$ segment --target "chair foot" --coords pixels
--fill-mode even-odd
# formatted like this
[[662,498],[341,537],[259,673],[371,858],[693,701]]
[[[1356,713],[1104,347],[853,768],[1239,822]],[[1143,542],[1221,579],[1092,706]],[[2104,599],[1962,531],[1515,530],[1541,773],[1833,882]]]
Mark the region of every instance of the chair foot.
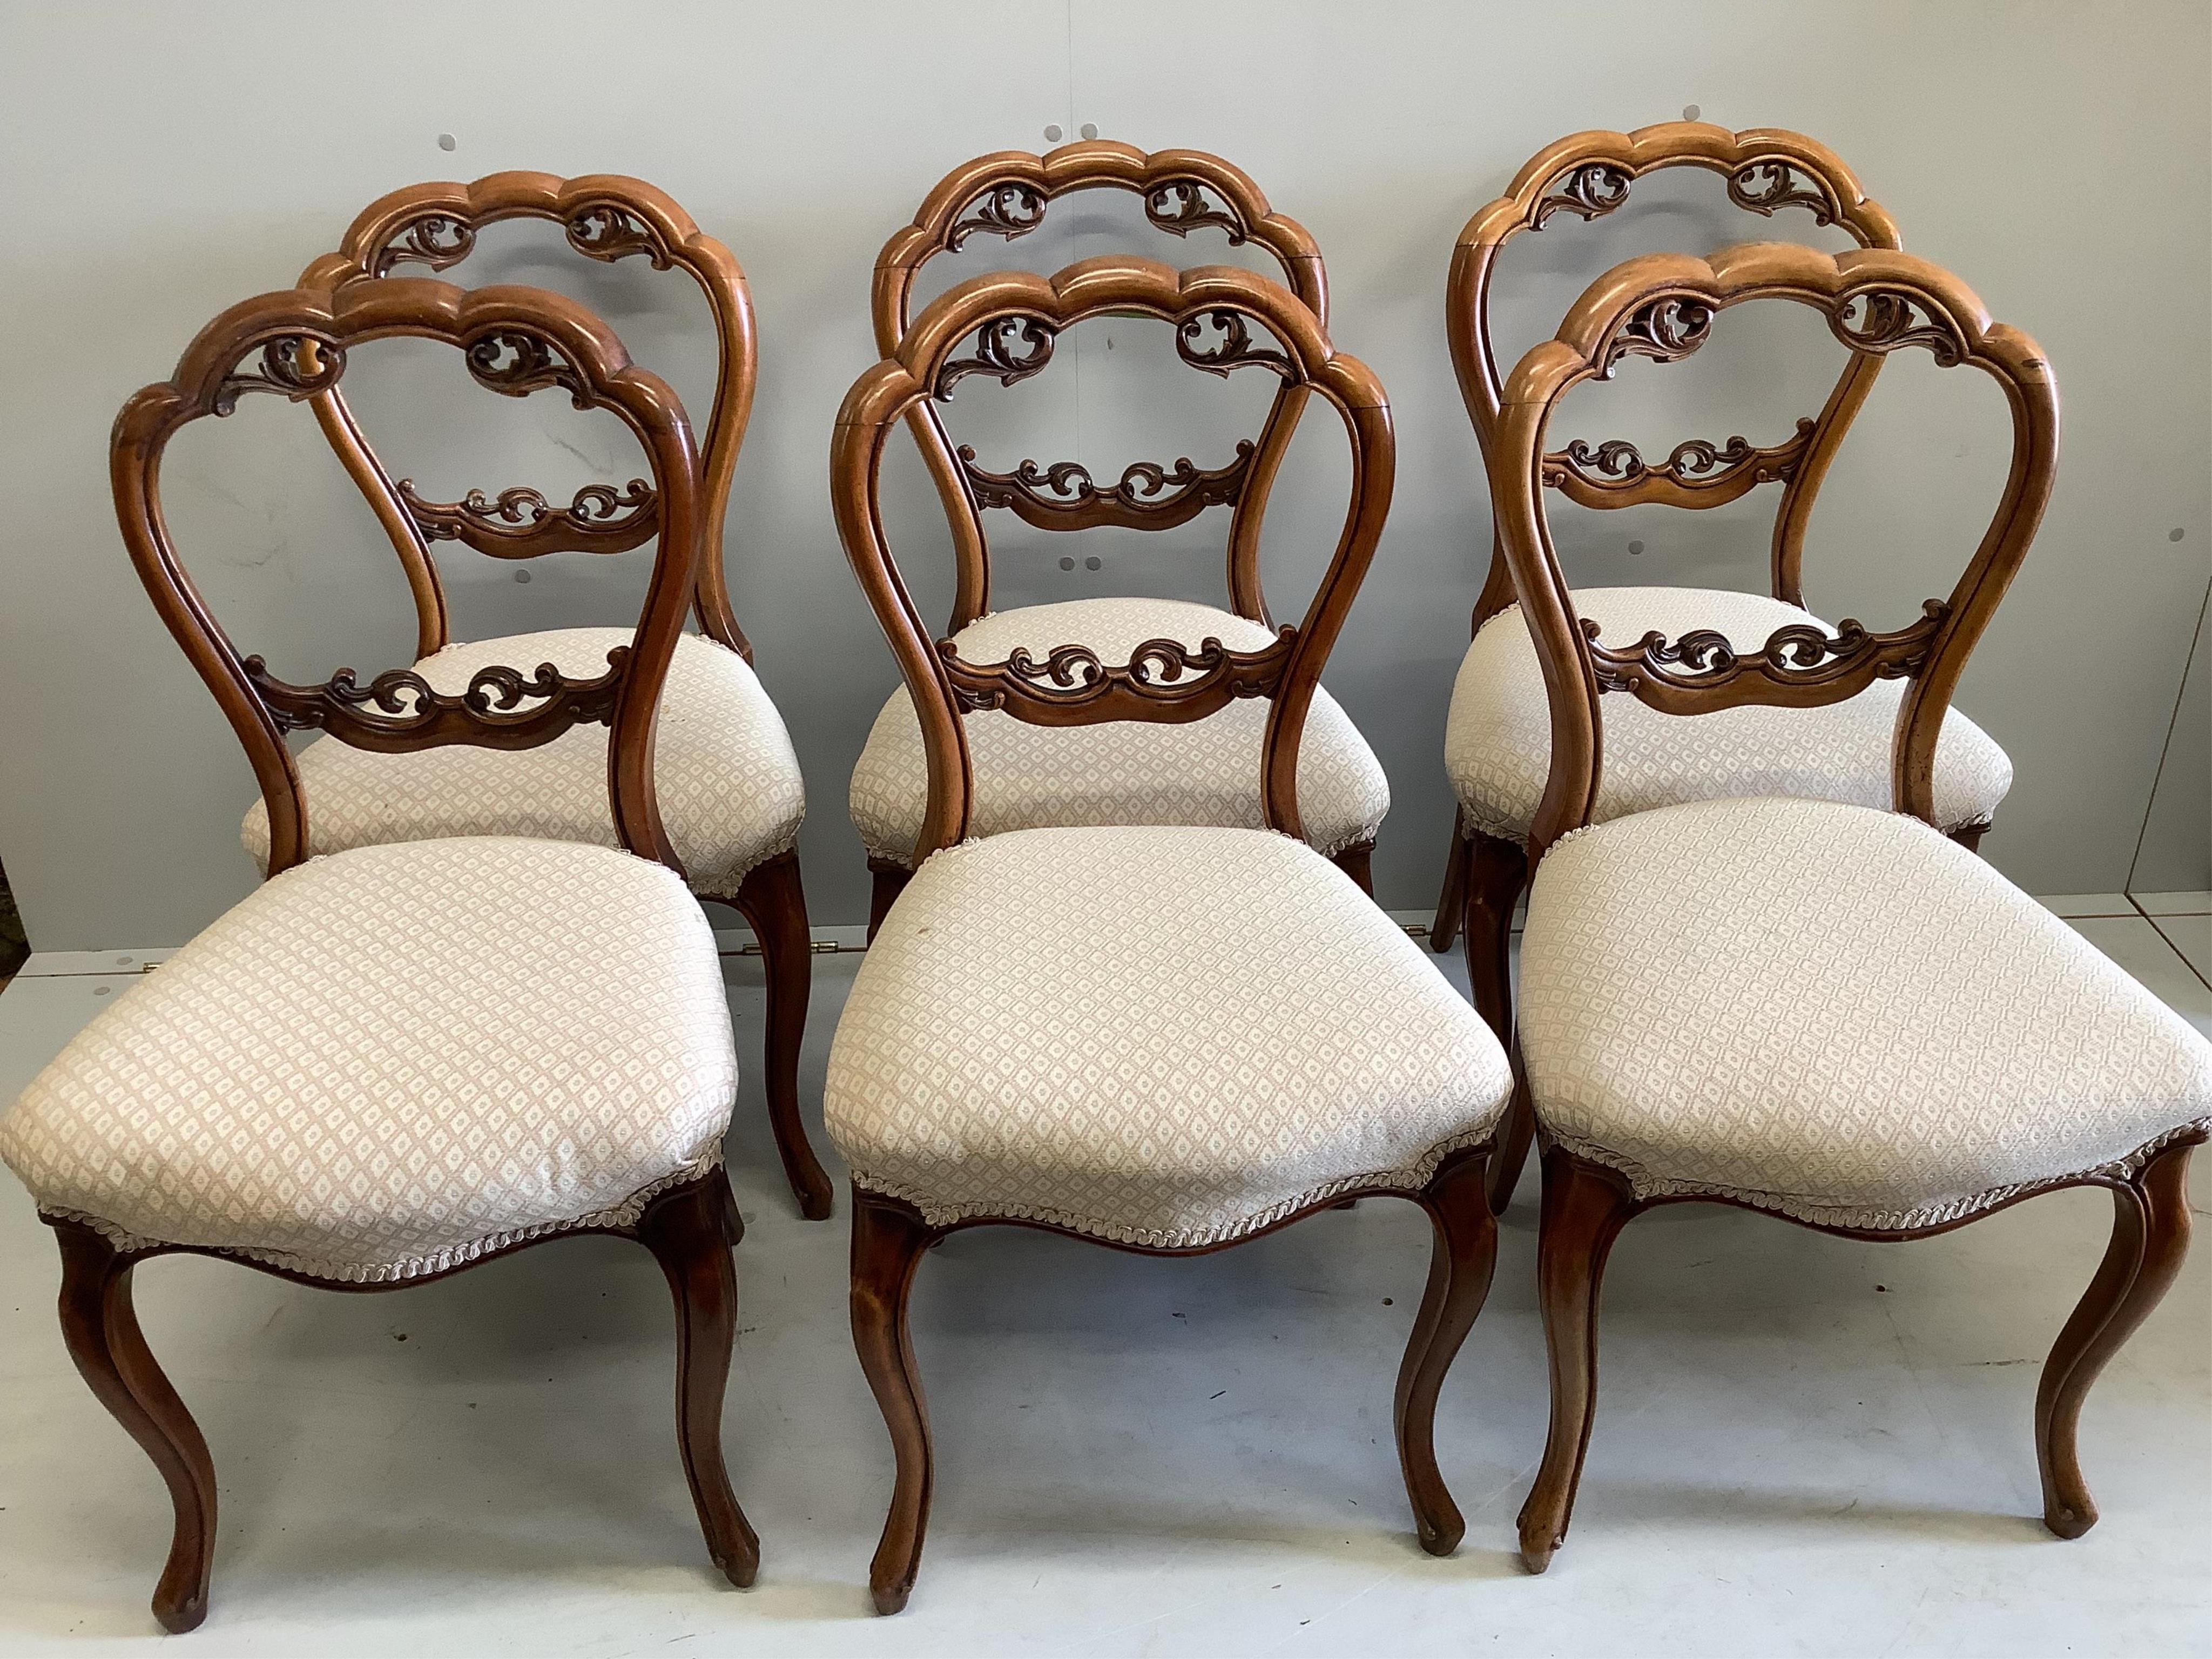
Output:
[[1431,1265],[1423,1299],[1401,1363],[1395,1398],[1394,1425],[1404,1478],[1423,1549],[1433,1556],[1448,1556],[1460,1545],[1465,1523],[1437,1467],[1433,1432],[1435,1411],[1441,1384],[1486,1297],[1496,1261],[1496,1222],[1487,1200],[1486,1151],[1455,1157],[1441,1167],[1420,1195],[1434,1225]]
[[210,1456],[200,1431],[147,1346],[135,1315],[131,1290],[132,1258],[118,1254],[95,1230],[73,1223],[52,1220],[64,1267],[58,1310],[66,1345],[77,1369],[94,1394],[153,1461],[168,1486],[175,1514],[172,1546],[150,1604],[164,1629],[180,1633],[199,1626],[208,1610],[216,1514],[216,1492]]
[[1613,1240],[1638,1206],[1625,1182],[1613,1172],[1554,1147],[1546,1154],[1538,1264],[1540,1299],[1549,1356],[1551,1411],[1548,1437],[1537,1478],[1518,1517],[1517,1527],[1522,1563],[1531,1573],[1542,1573],[1565,1537],[1591,1429],[1596,1384],[1596,1319],[1602,1272]]
[[761,945],[766,979],[768,1031],[764,1066],[769,1118],[787,1179],[804,1218],[822,1220],[831,1214],[833,1188],[809,1141],[799,1111],[798,1076],[811,989],[811,940],[797,854],[786,854],[754,868],[745,878],[734,901]]
[[2161,1300],[2183,1265],[2191,1231],[2185,1174],[2194,1141],[2164,1148],[2130,1182],[2113,1188],[2114,1225],[2108,1248],[2094,1278],[2058,1337],[2044,1369],[2036,1401],[2035,1429],[2047,1528],[2062,1538],[2079,1538],[2094,1526],[2099,1515],[2078,1464],[2077,1431],[2081,1406],[2098,1374]]
[[659,1260],[674,1296],[678,1335],[677,1419],[679,1449],[710,1559],[733,1585],[751,1586],[758,1569],[758,1542],[732,1490],[723,1455],[722,1413],[737,1322],[736,1275],[725,1231],[730,1208],[726,1176],[718,1169],[712,1176],[662,1195],[649,1205],[636,1227],[637,1237]]
[[910,1206],[854,1188],[850,1308],[855,1348],[894,1444],[896,1474],[892,1500],[870,1571],[871,1600],[878,1614],[893,1614],[905,1607],[917,1574],[927,1522],[934,1468],[931,1434],[908,1321],[908,1299],[916,1267],[936,1234]]

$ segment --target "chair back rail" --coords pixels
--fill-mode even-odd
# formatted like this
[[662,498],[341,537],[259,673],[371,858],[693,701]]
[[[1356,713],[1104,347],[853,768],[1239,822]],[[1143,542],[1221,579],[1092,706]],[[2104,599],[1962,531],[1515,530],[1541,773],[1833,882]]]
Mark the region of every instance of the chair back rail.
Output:
[[[1705,258],[1657,253],[1626,261],[1596,280],[1569,312],[1556,337],[1532,348],[1503,386],[1489,459],[1494,513],[1514,588],[1542,663],[1553,733],[1552,769],[1530,837],[1532,860],[1565,832],[1589,823],[1601,765],[1601,693],[1626,692],[1668,714],[1695,714],[1749,703],[1810,708],[1853,696],[1877,678],[1908,678],[1893,741],[1892,783],[1897,809],[1934,823],[1933,765],[1941,726],[1966,663],[2033,539],[2054,481],[2060,432],[2056,378],[2033,339],[1990,319],[1978,298],[1948,270],[1899,251],[1870,248],[1832,255],[1791,243],[1738,245]],[[1699,629],[1671,642],[1656,633],[1626,648],[1600,644],[1594,624],[1579,621],[1553,546],[1544,502],[1547,428],[1559,398],[1582,381],[1607,379],[1626,356],[1677,362],[1704,344],[1720,311],[1758,299],[1784,299],[1817,308],[1856,359],[1922,347],[1943,368],[1971,366],[1990,375],[2005,392],[2014,430],[2010,470],[1990,525],[1948,599],[1928,600],[1919,620],[1896,632],[1876,633],[1847,619],[1832,632],[1809,624],[1781,629],[1759,651],[1738,652],[1722,634]]]
[[[308,803],[285,733],[315,728],[357,748],[404,753],[454,743],[515,750],[549,743],[580,723],[610,725],[609,787],[615,827],[625,848],[682,871],[662,823],[653,784],[654,723],[662,687],[690,602],[700,541],[700,468],[687,417],[672,387],[632,362],[611,329],[574,301],[539,289],[503,285],[468,291],[431,278],[398,278],[266,294],[229,308],[206,325],[185,352],[171,380],[144,387],[122,407],[111,437],[111,477],[122,536],[157,611],[216,697],[246,750],[269,811],[272,876],[308,855]],[[551,665],[482,667],[461,693],[439,692],[411,668],[386,672],[362,684],[350,668],[315,686],[281,681],[258,655],[241,656],[199,593],[176,552],[161,504],[160,471],[168,441],[192,420],[230,415],[241,394],[263,392],[310,403],[338,388],[354,346],[398,335],[436,340],[460,349],[473,379],[509,397],[557,386],[580,407],[606,409],[622,419],[645,448],[662,529],[642,614],[630,644],[611,652],[605,673],[574,679]]]
[[[1504,386],[1491,335],[1490,306],[1497,258],[1505,243],[1564,213],[1588,222],[1611,214],[1626,201],[1635,179],[1664,168],[1692,167],[1723,175],[1729,201],[1741,209],[1770,218],[1785,208],[1805,209],[1816,224],[1839,226],[1864,248],[1902,249],[1897,225],[1832,149],[1802,134],[1773,128],[1735,131],[1702,122],[1675,122],[1621,132],[1594,131],[1571,135],[1546,148],[1521,168],[1504,195],[1474,214],[1458,238],[1448,283],[1447,331],[1457,378],[1486,459],[1494,463]],[[1881,368],[1881,357],[1853,355],[1817,416],[1798,420],[1793,434],[1773,445],[1755,446],[1740,435],[1722,444],[1696,438],[1677,446],[1663,461],[1648,462],[1630,442],[1571,442],[1546,458],[1544,483],[1584,507],[1606,510],[1651,502],[1697,510],[1726,505],[1766,482],[1784,484],[1769,552],[1774,597],[1802,606],[1802,545],[1814,500],[1836,452]],[[1494,537],[1492,561],[1474,618],[1475,628],[1512,602],[1512,585],[1501,546]]]
[[[848,558],[890,641],[921,721],[928,759],[929,804],[915,861],[966,837],[973,782],[962,716],[973,709],[997,708],[1030,723],[1065,726],[1119,720],[1185,721],[1205,718],[1238,697],[1271,698],[1261,771],[1266,823],[1297,836],[1297,756],[1317,678],[1370,561],[1387,514],[1394,479],[1395,441],[1386,395],[1367,367],[1333,349],[1316,313],[1282,285],[1247,270],[1218,266],[1177,270],[1150,259],[1110,255],[1072,264],[1050,278],[1002,270],[949,289],[914,319],[892,353],[857,380],[839,412],[830,458],[833,503]],[[1352,465],[1346,516],[1329,565],[1300,623],[1281,627],[1266,648],[1240,652],[1209,638],[1194,648],[1170,639],[1141,642],[1126,664],[1107,664],[1082,645],[1059,646],[1040,659],[1018,650],[1002,663],[971,664],[925,628],[884,538],[878,486],[889,430],[975,374],[1009,381],[1042,369],[1062,330],[1104,313],[1152,317],[1175,327],[1177,354],[1194,367],[1218,374],[1255,367],[1335,407],[1346,428]],[[946,498],[948,518],[973,524],[976,508],[963,495]]]
[[[703,632],[751,660],[751,648],[733,615],[721,550],[728,499],[755,393],[758,358],[753,308],[744,273],[726,246],[703,233],[673,198],[643,180],[611,173],[565,179],[537,172],[490,173],[471,183],[428,182],[392,192],[362,210],[337,250],[312,261],[300,278],[301,288],[334,289],[351,282],[387,276],[416,264],[442,272],[469,256],[483,226],[519,218],[558,222],[577,253],[606,264],[641,254],[656,270],[680,267],[700,288],[712,314],[719,352],[714,400],[701,449],[702,546],[691,604]],[[325,438],[374,510],[404,568],[417,612],[417,656],[428,656],[449,642],[446,600],[428,544],[452,539],[495,558],[526,559],[556,551],[624,552],[659,533],[662,511],[647,480],[585,485],[564,507],[528,488],[470,491],[457,502],[428,501],[385,468],[336,386],[312,399]]]
[[[1173,149],[1151,153],[1112,140],[1067,144],[1042,155],[1012,150],[981,156],[954,169],[931,191],[911,223],[890,238],[875,264],[871,302],[878,351],[889,358],[908,331],[913,287],[924,264],[981,234],[1013,240],[1036,229],[1052,200],[1085,190],[1113,189],[1139,195],[1149,222],[1179,237],[1206,228],[1222,231],[1232,246],[1254,242],[1275,256],[1292,291],[1327,327],[1326,270],[1317,245],[1302,225],[1273,210],[1255,181],[1222,158],[1198,150]],[[949,632],[957,632],[991,609],[990,552],[979,508],[1006,507],[1034,528],[1060,532],[1103,524],[1144,530],[1173,529],[1214,505],[1231,508],[1225,573],[1231,610],[1269,625],[1259,567],[1260,534],[1269,491],[1307,401],[1305,387],[1285,381],[1278,390],[1256,439],[1239,442],[1226,465],[1203,469],[1185,457],[1174,465],[1139,461],[1103,487],[1079,462],[1024,463],[1010,473],[983,469],[970,447],[953,445],[937,409],[927,402],[909,413],[908,423],[954,527],[956,592]]]

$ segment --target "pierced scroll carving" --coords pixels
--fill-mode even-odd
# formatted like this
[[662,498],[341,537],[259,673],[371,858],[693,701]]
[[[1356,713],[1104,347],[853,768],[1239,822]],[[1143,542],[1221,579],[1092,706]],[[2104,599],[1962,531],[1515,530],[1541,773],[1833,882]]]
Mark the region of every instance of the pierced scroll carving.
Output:
[[659,504],[654,489],[644,479],[633,479],[623,489],[595,483],[579,489],[568,507],[554,508],[542,493],[526,487],[508,488],[492,498],[473,489],[460,501],[444,503],[423,500],[410,480],[402,479],[397,491],[427,541],[457,540],[494,557],[527,558],[556,551],[621,552],[641,545],[658,532]]
[[994,185],[978,196],[946,230],[943,246],[949,251],[957,251],[969,236],[977,234],[994,234],[1011,240],[1030,233],[1042,222],[1047,208],[1047,198],[1035,187],[1024,182],[1012,181]]
[[939,400],[949,400],[953,386],[969,374],[988,374],[1008,387],[1042,371],[1050,362],[1057,332],[1056,326],[1036,316],[1004,316],[987,321],[976,332],[975,356],[947,359],[939,369],[932,395]]
[[1073,643],[1052,648],[1041,661],[1018,647],[1000,664],[972,664],[961,658],[952,640],[938,641],[939,653],[962,713],[1000,709],[1032,724],[1062,726],[1133,719],[1180,723],[1205,718],[1237,699],[1270,696],[1286,668],[1297,629],[1286,624],[1272,644],[1255,651],[1234,651],[1210,636],[1194,649],[1171,639],[1150,639],[1134,647],[1126,665],[1107,665],[1091,647]]
[[214,415],[225,417],[234,412],[238,398],[247,392],[269,392],[295,399],[314,395],[337,384],[343,374],[346,358],[343,348],[305,334],[285,334],[266,341],[260,349],[258,370],[240,373],[234,370],[222,380],[210,404]]
[[1650,301],[1633,313],[1607,343],[1601,378],[1610,378],[1617,364],[1628,355],[1648,356],[1662,362],[1677,360],[1694,353],[1709,336],[1714,316],[1712,307],[1692,296],[1668,295]]
[[1571,212],[1586,222],[1612,213],[1625,203],[1632,188],[1632,176],[1626,169],[1609,161],[1598,161],[1582,163],[1555,182],[1555,188],[1537,202],[1530,225],[1540,230],[1555,212]]
[[1804,171],[1787,159],[1765,159],[1747,163],[1729,176],[1726,188],[1730,201],[1739,208],[1770,217],[1782,208],[1803,207],[1811,212],[1817,225],[1832,225],[1840,222],[1842,207],[1827,181]]
[[506,395],[519,397],[555,385],[568,391],[578,409],[592,407],[593,399],[574,366],[540,336],[514,329],[501,329],[473,340],[466,348],[465,359],[470,373],[481,385]]
[[1674,714],[1697,714],[1744,703],[1815,706],[1851,696],[1878,678],[1909,678],[1921,668],[1949,611],[1944,600],[1926,600],[1921,620],[1892,633],[1875,633],[1847,617],[1832,633],[1818,624],[1793,624],[1774,631],[1759,650],[1740,653],[1724,635],[1714,630],[1693,630],[1672,641],[1654,631],[1624,650],[1600,643],[1598,623],[1581,618],[1601,691],[1630,691],[1645,703]]
[[1579,439],[1544,457],[1541,479],[1547,487],[1558,489],[1581,505],[1607,509],[1652,501],[1692,507],[1723,505],[1762,483],[1785,480],[1793,474],[1811,441],[1816,423],[1800,418],[1791,438],[1772,447],[1757,447],[1738,434],[1721,445],[1695,438],[1680,444],[1657,465],[1644,461],[1636,446],[1626,441],[1609,441],[1594,447]]
[[590,204],[574,213],[562,226],[568,242],[577,252],[593,259],[611,263],[640,253],[647,255],[653,270],[670,270],[674,256],[659,231],[625,207],[610,201]]
[[631,647],[621,645],[608,653],[609,672],[595,679],[570,679],[548,662],[529,675],[511,666],[492,665],[477,670],[461,693],[439,692],[414,669],[390,670],[362,686],[351,669],[342,669],[321,685],[297,686],[273,677],[260,655],[246,657],[241,666],[275,723],[282,732],[321,729],[352,746],[386,752],[408,752],[460,740],[498,749],[527,749],[552,740],[578,724],[611,724]]
[[1195,229],[1213,226],[1223,229],[1232,246],[1244,243],[1249,229],[1241,211],[1225,199],[1218,208],[1208,204],[1205,185],[1196,181],[1176,180],[1156,186],[1144,197],[1144,210],[1148,221],[1159,229],[1182,238]]
[[[1287,381],[1297,382],[1303,376],[1285,351],[1255,345],[1247,318],[1240,312],[1220,309],[1204,312],[1182,322],[1177,328],[1176,344],[1179,357],[1197,368],[1226,378],[1234,369],[1249,365],[1265,368]],[[1218,343],[1209,346],[1201,343],[1208,328],[1219,332]]]
[[402,263],[421,263],[435,271],[441,270],[465,258],[473,249],[477,234],[474,225],[445,214],[435,213],[414,220],[374,254],[374,275],[386,276]]
[[1843,343],[1856,349],[1881,354],[1917,346],[1927,348],[1941,368],[1959,366],[1968,354],[1967,343],[1951,319],[1932,310],[1924,300],[1906,291],[1882,289],[1855,294],[1840,308],[1827,312],[1831,329]]
[[1200,469],[1188,457],[1179,458],[1170,468],[1144,461],[1131,464],[1114,485],[1102,490],[1085,467],[1071,460],[1042,467],[1027,459],[1010,473],[994,473],[978,465],[973,446],[961,446],[957,454],[977,507],[1010,508],[1033,528],[1070,531],[1100,525],[1140,529],[1167,529],[1181,525],[1211,506],[1234,505],[1241,497],[1255,452],[1253,441],[1239,441],[1235,460],[1217,470]]

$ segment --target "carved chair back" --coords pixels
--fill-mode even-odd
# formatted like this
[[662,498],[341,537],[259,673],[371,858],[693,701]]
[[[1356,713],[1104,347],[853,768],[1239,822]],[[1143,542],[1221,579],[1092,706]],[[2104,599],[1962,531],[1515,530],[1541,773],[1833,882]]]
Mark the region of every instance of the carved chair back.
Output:
[[[908,331],[914,285],[924,264],[981,234],[1013,240],[1036,229],[1053,200],[1079,191],[1110,188],[1139,195],[1150,223],[1180,238],[1204,228],[1221,230],[1231,246],[1255,243],[1275,257],[1291,290],[1326,330],[1328,299],[1325,268],[1316,243],[1302,225],[1273,210],[1255,181],[1226,161],[1200,150],[1172,149],[1150,154],[1113,140],[1072,143],[1042,155],[1012,150],[981,156],[952,171],[929,192],[914,222],[891,236],[875,264],[872,302],[878,349],[890,357]],[[1006,475],[985,471],[969,446],[954,447],[936,407],[926,402],[910,412],[909,425],[955,528],[956,590],[951,633],[990,611],[990,553],[979,509],[1009,508],[1032,528],[1058,532],[1103,525],[1144,530],[1171,530],[1215,505],[1232,509],[1226,557],[1230,605],[1238,614],[1269,624],[1259,571],[1260,532],[1268,494],[1308,399],[1306,387],[1286,380],[1278,390],[1256,439],[1238,441],[1233,459],[1216,469],[1201,469],[1184,457],[1172,465],[1136,462],[1113,484],[1101,489],[1080,464],[1065,461],[1041,468],[1028,460]]]
[[[1532,860],[1565,832],[1589,823],[1601,764],[1601,693],[1622,691],[1668,714],[1693,714],[1749,704],[1806,708],[1844,701],[1879,678],[1908,678],[1893,739],[1892,781],[1896,809],[1934,823],[1933,765],[1939,732],[1961,672],[2034,537],[2055,478],[2059,433],[2057,386],[2040,349],[2028,336],[1992,320],[1977,296],[1947,270],[1899,251],[1858,250],[1835,256],[1795,244],[1741,245],[1705,258],[1658,253],[1626,261],[1597,280],[1572,307],[1555,338],[1532,348],[1504,385],[1490,467],[1494,511],[1514,587],[1542,665],[1553,735],[1550,776],[1529,839]],[[2014,427],[2010,470],[1989,527],[1948,599],[1927,600],[1921,619],[1894,633],[1876,633],[1847,619],[1833,632],[1805,624],[1779,629],[1757,651],[1738,653],[1721,633],[1698,629],[1670,642],[1655,632],[1626,649],[1600,644],[1595,624],[1579,622],[1553,544],[1544,499],[1547,427],[1561,395],[1582,381],[1607,379],[1626,356],[1677,362],[1700,348],[1721,310],[1759,299],[1785,299],[1818,309],[1856,360],[1924,347],[1940,367],[1979,368],[2003,388]]]
[[[316,728],[360,749],[405,753],[454,743],[517,750],[551,742],[578,724],[610,725],[609,787],[615,823],[623,847],[683,872],[662,823],[653,784],[654,723],[661,690],[690,601],[700,520],[699,465],[684,406],[665,381],[631,363],[617,336],[589,311],[556,294],[511,285],[467,291],[433,279],[407,278],[268,294],[232,307],[205,326],[184,354],[171,380],[144,387],[122,407],[111,439],[111,477],[121,531],[138,573],[163,621],[210,689],[246,750],[270,817],[270,875],[307,857],[308,804],[285,733]],[[458,347],[474,380],[509,397],[558,386],[581,408],[611,410],[644,447],[662,532],[641,616],[630,644],[611,650],[604,675],[571,679],[552,665],[482,667],[460,693],[439,692],[410,668],[389,672],[362,684],[349,668],[314,686],[277,679],[258,655],[240,656],[178,559],[161,504],[160,471],[170,438],[195,419],[230,415],[241,394],[266,392],[301,402],[337,389],[356,344],[404,335]]]
[[[727,501],[755,392],[757,364],[755,318],[745,277],[728,247],[704,234],[673,199],[645,181],[611,173],[572,179],[518,170],[488,175],[471,183],[431,182],[404,188],[374,202],[355,219],[338,250],[312,261],[299,280],[301,289],[336,289],[349,281],[387,276],[415,264],[441,272],[469,256],[483,227],[516,218],[557,222],[576,252],[605,264],[642,254],[655,270],[683,269],[704,294],[714,323],[719,354],[714,398],[701,450],[702,548],[691,603],[703,632],[750,660],[752,651],[733,615],[723,564],[722,538]],[[647,481],[586,485],[566,507],[551,507],[536,489],[471,490],[459,502],[426,501],[406,479],[394,481],[376,457],[337,386],[317,394],[312,403],[325,437],[376,513],[404,568],[417,609],[417,657],[430,655],[449,641],[446,600],[428,544],[452,539],[495,558],[527,559],[557,551],[618,553],[638,547],[660,532],[665,516]]]
[[[857,380],[839,412],[830,458],[833,501],[847,554],[893,648],[923,729],[930,794],[915,862],[966,837],[973,781],[962,715],[996,708],[1030,724],[1070,726],[1125,720],[1186,722],[1210,716],[1238,697],[1270,698],[1261,773],[1265,822],[1284,834],[1302,835],[1296,787],[1299,741],[1319,676],[1375,551],[1394,487],[1395,440],[1386,395],[1370,369],[1333,349],[1316,313],[1278,283],[1244,270],[1218,266],[1178,270],[1148,259],[1112,255],[1076,263],[1049,278],[1018,272],[992,272],[953,288],[924,309],[888,356]],[[1340,539],[1304,618],[1258,651],[1236,651],[1209,637],[1194,650],[1171,639],[1144,641],[1124,664],[1107,664],[1082,645],[1059,646],[1038,661],[1018,649],[1002,663],[969,663],[949,639],[932,640],[893,560],[880,518],[880,470],[890,429],[973,374],[1013,379],[1041,368],[1064,329],[1104,313],[1157,318],[1174,326],[1178,355],[1201,370],[1224,374],[1251,366],[1331,404],[1346,423],[1351,457],[1350,498]],[[976,511],[963,495],[947,506],[956,527]]]
[[[1734,205],[1768,218],[1785,208],[1804,208],[1817,225],[1840,227],[1863,247],[1897,250],[1903,246],[1896,224],[1832,150],[1801,133],[1763,129],[1735,132],[1703,122],[1655,125],[1630,133],[1595,131],[1575,134],[1547,147],[1520,169],[1505,195],[1480,210],[1462,230],[1447,285],[1447,333],[1461,389],[1486,462],[1495,466],[1504,386],[1491,335],[1492,291],[1497,258],[1506,242],[1565,213],[1589,222],[1625,204],[1635,179],[1664,168],[1689,167],[1722,174]],[[1608,510],[1650,502],[1696,510],[1727,505],[1764,483],[1784,484],[1769,555],[1773,596],[1802,607],[1802,544],[1814,497],[1848,428],[1880,371],[1880,356],[1853,355],[1817,417],[1798,420],[1794,435],[1773,446],[1755,447],[1739,435],[1721,445],[1698,439],[1679,444],[1663,462],[1647,463],[1632,445],[1618,440],[1592,447],[1578,439],[1545,458],[1543,483],[1583,507]],[[1492,564],[1474,616],[1476,626],[1512,602],[1512,585],[1501,546],[1494,540]]]

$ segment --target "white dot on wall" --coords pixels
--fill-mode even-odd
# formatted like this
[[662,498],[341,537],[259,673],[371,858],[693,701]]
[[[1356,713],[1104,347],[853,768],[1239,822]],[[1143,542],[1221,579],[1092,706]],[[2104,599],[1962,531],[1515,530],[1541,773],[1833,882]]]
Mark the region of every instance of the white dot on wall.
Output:
[[1047,142],[1057,143],[1063,137],[1063,129],[1059,125],[1054,124],[1045,126],[1043,130],[1043,136]]
[[453,134],[448,133],[439,133],[436,140],[438,147],[441,151],[453,152],[457,147],[457,142]]
[[1685,106],[1682,112],[1683,118],[1688,121],[1696,121],[1701,118],[1701,107],[1695,103]]
[[1097,125],[1091,123],[1085,123],[1079,129],[1080,137],[1085,140],[1095,140],[1099,136]]

